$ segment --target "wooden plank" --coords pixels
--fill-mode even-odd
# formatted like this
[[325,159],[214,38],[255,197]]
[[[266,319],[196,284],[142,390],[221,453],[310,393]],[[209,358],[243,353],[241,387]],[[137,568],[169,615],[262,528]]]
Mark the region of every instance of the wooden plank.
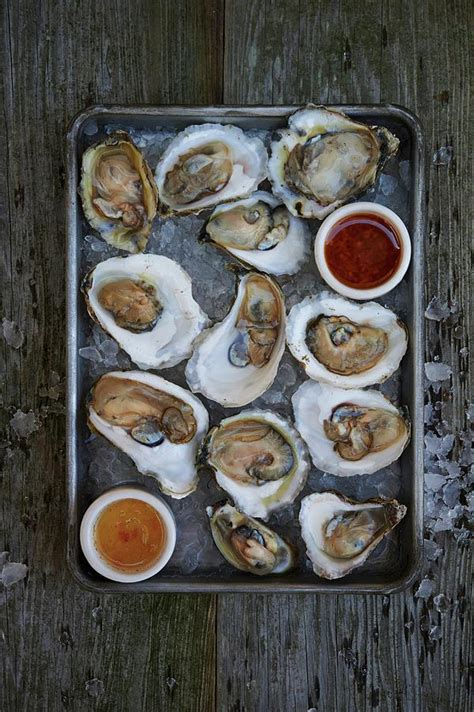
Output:
[[[2,244],[0,261],[3,298],[1,316],[18,323],[25,336],[24,345],[16,351],[0,339],[4,408],[2,415],[2,534],[0,549],[10,550],[12,559],[28,563],[28,579],[0,594],[6,600],[2,612],[2,679],[0,683],[0,709],[6,710],[160,709],[210,710],[214,707],[215,596],[96,596],[79,589],[65,570],[64,469],[64,388],[59,400],[40,394],[57,372],[64,387],[64,224],[65,131],[70,118],[84,106],[98,102],[138,103],[183,102],[220,102],[221,94],[222,21],[220,0],[156,2],[96,1],[38,2],[2,2],[2,90],[5,109],[0,129],[2,142],[0,181]],[[37,414],[39,429],[26,439],[17,439],[8,424],[17,409]]]
[[[437,322],[427,322],[426,360],[436,356],[453,367],[452,394],[446,388],[441,391],[442,415],[456,430],[466,426],[465,411],[471,391],[467,361],[458,351],[468,344],[468,327],[472,322],[469,295],[469,201],[470,171],[468,143],[473,134],[469,117],[469,32],[466,21],[470,14],[468,2],[384,3],[264,1],[227,3],[225,22],[224,100],[229,103],[354,102],[390,102],[403,104],[419,115],[425,127],[429,156],[441,146],[452,145],[455,159],[446,166],[430,166],[429,183],[430,234],[427,238],[426,302],[434,295],[462,304],[461,331]],[[218,639],[217,708],[236,712],[290,709],[346,712],[356,710],[460,712],[471,708],[467,685],[469,627],[463,613],[467,581],[472,570],[470,551],[443,534],[444,557],[425,568],[433,580],[435,593],[445,593],[452,605],[443,615],[413,595],[419,582],[410,591],[389,597],[269,596],[264,598],[224,596],[219,598],[217,628],[228,632]],[[428,627],[441,625],[441,641],[430,641]],[[248,22],[239,34],[233,30],[243,14]]]

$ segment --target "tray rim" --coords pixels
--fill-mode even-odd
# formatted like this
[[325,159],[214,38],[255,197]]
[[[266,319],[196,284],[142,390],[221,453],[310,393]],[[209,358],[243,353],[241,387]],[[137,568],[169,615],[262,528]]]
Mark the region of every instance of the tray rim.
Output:
[[[413,360],[414,407],[412,412],[413,478],[412,484],[413,504],[413,555],[410,563],[397,580],[389,582],[359,583],[341,583],[327,582],[316,577],[314,583],[282,582],[285,580],[245,582],[184,581],[179,583],[161,581],[157,589],[157,581],[152,579],[135,584],[115,584],[107,579],[94,581],[81,572],[78,565],[75,538],[75,514],[77,474],[75,456],[76,445],[75,420],[77,409],[77,349],[75,332],[67,327],[66,469],[67,519],[66,560],[69,571],[80,586],[93,593],[241,593],[305,593],[390,594],[402,591],[409,587],[419,575],[423,558],[423,438],[424,432],[423,411],[424,401],[422,361],[424,350],[423,286],[424,282],[424,238],[426,226],[426,203],[425,199],[426,169],[424,131],[420,120],[412,111],[398,104],[384,103],[380,104],[329,104],[328,108],[344,111],[353,116],[366,113],[378,113],[382,118],[395,116],[407,125],[415,141],[414,156],[414,172],[417,177],[417,189],[411,197],[413,206],[412,257],[411,266],[414,271],[413,279],[418,286],[413,291],[413,314],[416,328],[410,338]],[[163,117],[191,118],[198,121],[210,116],[244,118],[254,117],[279,118],[289,115],[306,104],[248,105],[233,104],[211,105],[133,105],[95,104],[80,111],[71,119],[67,132],[66,237],[66,322],[75,324],[76,314],[75,308],[77,285],[71,278],[76,256],[76,210],[78,203],[77,185],[78,167],[76,142],[83,124],[95,116],[113,115]]]

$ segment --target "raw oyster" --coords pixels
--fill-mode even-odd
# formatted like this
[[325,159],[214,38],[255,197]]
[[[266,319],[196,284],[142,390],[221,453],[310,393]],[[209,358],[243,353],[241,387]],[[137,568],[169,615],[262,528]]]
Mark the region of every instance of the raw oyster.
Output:
[[137,371],[107,373],[96,382],[91,391],[88,403],[88,423],[90,428],[102,435],[131,458],[141,473],[156,478],[163,492],[175,498],[185,497],[197,488],[196,454],[208,428],[208,414],[201,402],[186,390],[158,376]]
[[369,555],[386,535],[399,523],[406,513],[406,507],[395,500],[385,500],[375,499],[364,502],[357,502],[332,492],[313,493],[302,500],[299,518],[301,527],[302,537],[306,544],[307,554],[313,565],[313,570],[318,576],[328,579],[335,579],[343,577],[364,563]]
[[150,254],[111,258],[99,263],[86,277],[82,287],[89,313],[120,345],[141,369],[172,367],[191,355],[193,342],[198,335],[209,323],[207,317],[193,298],[191,280],[187,273],[175,262],[167,257]]
[[293,501],[302,489],[306,481],[309,469],[307,450],[302,440],[291,424],[280,416],[269,411],[247,410],[224,420],[208,434],[204,451],[206,461],[215,471],[215,475],[218,485],[231,495],[238,509],[251,516],[267,519],[272,512]]
[[157,209],[158,193],[150,168],[141,153],[126,132],[116,131],[104,141],[88,148],[82,157],[82,177],[79,190],[85,215],[91,226],[99,232],[104,240],[118,248],[134,253],[145,249],[147,241]]
[[287,130],[281,130],[279,139],[272,143],[269,164],[269,175],[275,195],[282,200],[293,214],[308,218],[322,219],[337,207],[362,193],[374,183],[388,158],[398,152],[399,140],[384,127],[372,127],[352,120],[342,113],[319,106],[309,105],[290,116]]
[[248,138],[241,129],[230,125],[204,124],[189,127],[179,133],[166,149],[158,164],[155,175],[160,198],[165,207],[164,212],[174,212],[178,213],[199,212],[218,203],[236,199],[249,195],[267,175],[267,152],[261,140],[257,138]]
[[327,292],[306,298],[291,309],[287,324],[287,344],[294,357],[301,362],[309,378],[343,388],[359,388],[385,381],[398,368],[407,348],[407,329],[394,313],[374,302],[359,304]]
[[311,381],[307,381],[301,385],[292,398],[296,426],[307,444],[315,466],[328,473],[343,476],[359,474],[370,474],[388,465],[400,457],[409,440],[410,428],[409,423],[392,403],[379,392],[374,390],[344,390]]
[[275,532],[260,522],[240,512],[230,504],[222,502],[207,508],[213,538],[216,545],[223,556],[231,565],[240,570],[260,576],[264,575],[285,573],[295,567],[297,557],[296,550]]
[[195,342],[194,352],[186,368],[186,378],[190,388],[227,407],[238,407],[249,403],[264,393],[274,381],[285,346],[285,326],[286,318],[283,297],[277,284],[268,277],[257,273],[248,273],[240,281],[235,302],[225,319],[202,333]]
[[258,191],[246,199],[218,206],[213,212],[206,225],[207,240],[225,250],[240,261],[269,274],[295,274],[308,255],[310,245],[308,228],[304,221],[291,215],[282,203],[269,193]]

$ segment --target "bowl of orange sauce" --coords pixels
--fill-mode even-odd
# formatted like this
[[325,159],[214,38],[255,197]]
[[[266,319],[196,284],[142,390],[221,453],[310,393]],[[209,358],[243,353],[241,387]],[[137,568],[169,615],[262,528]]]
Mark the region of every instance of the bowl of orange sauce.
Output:
[[147,579],[159,572],[168,562],[173,552],[176,541],[176,527],[173,514],[164,500],[146,491],[133,487],[117,487],[104,493],[89,506],[82,520],[80,530],[80,541],[83,552],[88,562],[95,571],[109,579],[120,582],[137,582]]
[[328,285],[340,294],[349,298],[365,300],[381,296],[392,290],[403,278],[408,268],[411,257],[411,242],[408,230],[399,216],[387,207],[375,203],[357,202],[337,209],[322,223],[316,237],[314,247],[316,262],[321,275]]

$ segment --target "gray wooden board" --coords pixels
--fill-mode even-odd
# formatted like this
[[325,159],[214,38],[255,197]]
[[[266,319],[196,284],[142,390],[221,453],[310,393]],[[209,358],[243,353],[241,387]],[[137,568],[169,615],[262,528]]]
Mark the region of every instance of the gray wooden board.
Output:
[[[438,537],[444,548],[443,556],[427,565],[436,592],[444,592],[451,603],[447,613],[438,613],[431,602],[414,597],[414,589],[391,597],[222,595],[96,596],[78,588],[65,569],[63,392],[56,399],[55,373],[64,378],[64,134],[71,115],[91,103],[200,103],[397,102],[418,113],[424,124],[430,157],[440,146],[452,146],[453,154],[445,165],[432,165],[428,177],[429,233],[426,238],[426,301],[436,294],[462,305],[461,335],[441,322],[427,322],[426,359],[436,356],[453,367],[452,390],[442,387],[443,415],[456,431],[462,428],[470,392],[468,357],[458,352],[465,347],[470,319],[468,253],[472,222],[468,199],[472,171],[467,152],[472,130],[469,76],[470,4],[466,0],[413,2],[289,1],[201,0],[197,1],[3,0],[2,8],[2,99],[0,196],[2,316],[17,323],[26,337],[17,350],[0,340],[2,391],[2,548],[29,567],[27,578],[2,592],[0,709],[11,710],[188,710],[248,712],[378,710],[462,712],[471,708],[468,685],[470,622],[466,609],[471,568],[469,550],[447,534]],[[18,438],[8,424],[18,409],[35,412],[37,429],[27,438]],[[441,640],[431,641],[426,630],[433,622],[441,626]]]

